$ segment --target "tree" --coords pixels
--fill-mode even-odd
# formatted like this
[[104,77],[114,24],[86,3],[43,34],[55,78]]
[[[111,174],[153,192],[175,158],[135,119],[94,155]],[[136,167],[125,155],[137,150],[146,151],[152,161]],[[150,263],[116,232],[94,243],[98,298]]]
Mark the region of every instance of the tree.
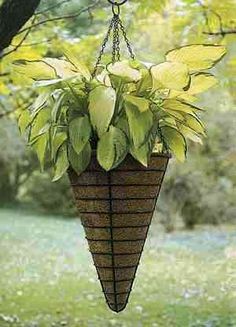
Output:
[[2,52],[5,48],[9,46],[12,40],[17,33],[27,21],[31,18],[39,4],[41,0],[27,0],[29,1],[21,0],[4,0],[0,8],[0,52]]

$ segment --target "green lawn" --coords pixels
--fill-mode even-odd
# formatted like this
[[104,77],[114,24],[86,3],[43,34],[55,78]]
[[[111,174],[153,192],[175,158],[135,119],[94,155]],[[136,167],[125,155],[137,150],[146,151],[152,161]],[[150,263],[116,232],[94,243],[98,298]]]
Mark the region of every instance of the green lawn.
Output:
[[79,221],[70,219],[63,219],[52,217],[39,217],[14,211],[0,210],[0,327],[11,326],[34,327],[57,327],[61,326],[78,327],[104,327],[108,326],[157,327],[161,326],[170,327],[200,326],[213,327],[236,326],[236,228],[230,227],[209,228],[205,227],[193,232],[179,232],[169,235],[162,233],[159,226],[154,224],[152,228],[133,291],[130,299],[130,303],[126,310],[118,315],[108,310],[105,304],[90,257]]

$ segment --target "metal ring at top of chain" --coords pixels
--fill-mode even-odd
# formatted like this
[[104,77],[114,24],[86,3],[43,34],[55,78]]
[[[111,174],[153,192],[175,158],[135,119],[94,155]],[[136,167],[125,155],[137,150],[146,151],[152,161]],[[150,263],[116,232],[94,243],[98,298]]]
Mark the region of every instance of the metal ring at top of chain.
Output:
[[113,5],[120,6],[126,3],[128,0],[123,0],[120,2],[115,1],[111,0],[108,0],[109,3]]
[[[112,11],[114,16],[119,16],[120,14],[120,7],[115,5],[112,5]],[[117,8],[117,12],[116,10]]]

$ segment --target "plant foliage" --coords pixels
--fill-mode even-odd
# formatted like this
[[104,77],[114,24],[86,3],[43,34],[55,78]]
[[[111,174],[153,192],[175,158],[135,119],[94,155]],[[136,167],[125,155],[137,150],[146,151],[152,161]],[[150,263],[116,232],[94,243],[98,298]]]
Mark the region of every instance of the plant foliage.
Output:
[[38,97],[29,109],[21,113],[18,120],[21,132],[27,130],[29,144],[36,150],[42,169],[49,159],[55,170],[54,180],[60,179],[70,165],[79,174],[85,170],[90,161],[92,150],[97,150],[97,157],[100,164],[106,171],[113,169],[119,165],[129,153],[138,161],[147,166],[152,152],[172,152],[181,163],[185,160],[187,149],[187,139],[200,143],[202,138],[206,135],[205,128],[200,117],[202,110],[193,104],[197,95],[205,91],[216,84],[216,78],[206,70],[211,68],[226,54],[225,46],[205,45],[190,45],[169,51],[166,56],[166,61],[158,64],[148,64],[134,60],[128,61],[122,61],[100,67],[99,73],[93,78],[85,65],[79,62],[73,53],[66,51],[64,59],[58,59],[46,58],[42,60],[32,61],[22,60],[15,63],[15,70],[25,78],[34,81],[34,86],[38,93]]

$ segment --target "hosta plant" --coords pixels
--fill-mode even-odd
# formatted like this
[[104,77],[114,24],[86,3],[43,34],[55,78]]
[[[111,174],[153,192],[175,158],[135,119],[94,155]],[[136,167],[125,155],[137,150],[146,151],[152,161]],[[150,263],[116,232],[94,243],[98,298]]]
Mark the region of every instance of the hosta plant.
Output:
[[218,80],[208,71],[224,56],[226,51],[223,46],[208,45],[189,45],[169,51],[166,55],[166,61],[158,64],[149,64],[135,60],[120,61],[101,66],[94,77],[85,65],[78,61],[77,57],[69,51],[65,51],[65,57],[61,59],[47,58],[35,61],[21,61],[15,63],[15,69],[18,74],[23,74],[22,78],[31,79],[38,96],[30,108],[20,111],[18,121],[21,132],[27,131],[29,145],[36,151],[42,168],[50,163],[54,168],[54,181],[58,180],[67,170],[70,166],[79,174],[84,171],[90,162],[92,150],[96,151],[97,158],[100,165],[107,171],[114,169],[130,154],[143,165],[147,166],[152,152],[171,153],[180,161],[184,161],[187,150],[187,140],[200,143],[202,138],[206,135],[205,127],[200,118],[203,110],[194,104],[198,95],[216,84]]

